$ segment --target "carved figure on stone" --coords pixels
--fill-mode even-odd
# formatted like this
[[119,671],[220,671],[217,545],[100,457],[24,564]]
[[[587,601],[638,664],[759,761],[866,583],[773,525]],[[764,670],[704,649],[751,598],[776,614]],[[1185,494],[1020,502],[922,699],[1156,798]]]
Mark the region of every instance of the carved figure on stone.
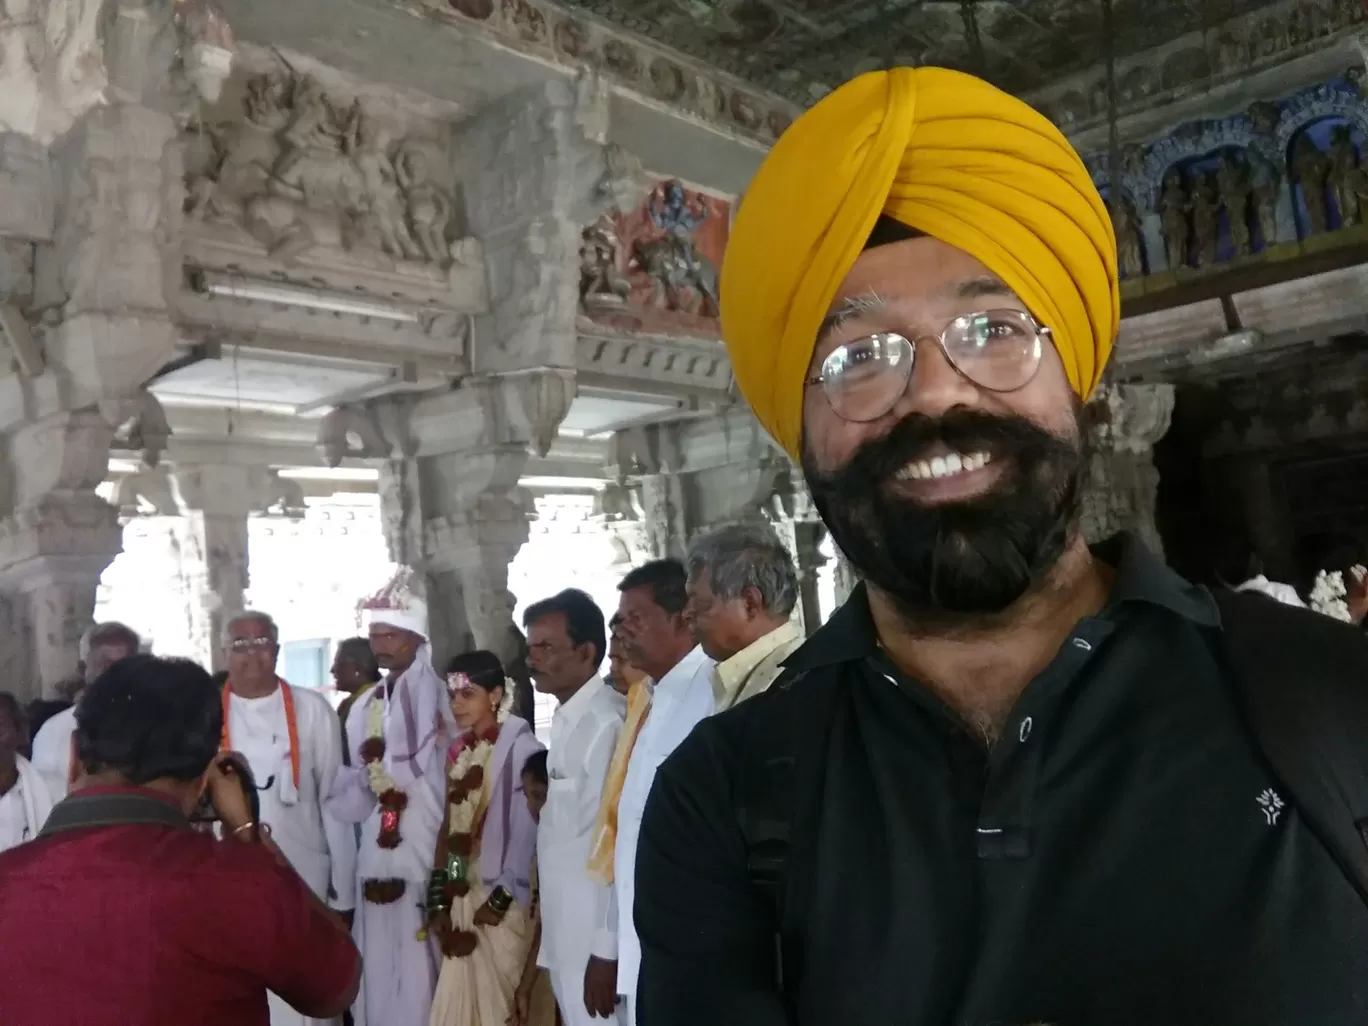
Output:
[[427,154],[418,145],[404,144],[396,156],[394,164],[399,181],[407,197],[408,224],[414,238],[427,261],[445,267],[451,263],[450,245],[446,237],[453,213],[451,201],[432,180]]
[[1280,177],[1274,164],[1251,149],[1251,187],[1254,212],[1264,247],[1272,246],[1278,241],[1277,220],[1277,206]]
[[193,142],[210,149],[207,159],[200,159],[204,170],[190,176],[187,185],[186,213],[189,218],[237,222],[244,216],[243,198],[263,191],[280,149],[276,137],[288,120],[286,106],[287,86],[283,80],[271,74],[258,74],[248,78],[245,88],[244,119],[235,125],[208,126]]
[[636,240],[630,265],[643,270],[653,281],[652,301],[657,307],[712,317],[718,316],[717,270],[710,260],[698,251],[690,237],[674,233],[652,240]]
[[1327,230],[1326,188],[1331,168],[1330,160],[1309,135],[1302,133],[1293,146],[1291,169],[1293,183],[1301,186],[1301,192],[1307,219],[1308,234],[1318,234]]
[[1134,280],[1144,276],[1143,251],[1140,222],[1133,204],[1128,200],[1123,199],[1119,211],[1114,209],[1111,212],[1117,243],[1119,270],[1123,278]]
[[27,135],[46,145],[65,132],[82,114],[103,101],[108,78],[102,47],[106,3],[98,0],[10,0],[0,5],[0,129]]
[[699,227],[707,217],[707,210],[700,208],[691,208],[683,185],[677,181],[670,181],[660,188],[651,199],[648,208],[650,219],[656,228],[668,234],[689,235]]
[[368,246],[396,259],[420,260],[424,255],[408,229],[405,204],[400,192],[397,171],[387,151],[387,140],[383,123],[365,110],[359,100],[353,106],[343,135],[343,148],[359,171],[359,191],[352,201],[353,212],[349,226],[351,236],[347,247]]
[[1340,219],[1340,227],[1346,227],[1358,224],[1361,219],[1360,201],[1368,184],[1368,178],[1360,164],[1359,155],[1348,125],[1334,127],[1331,135],[1329,185]]
[[1189,242],[1189,235],[1187,211],[1188,205],[1181,174],[1177,169],[1172,169],[1165,175],[1163,191],[1160,200],[1161,233],[1164,240],[1168,267],[1173,271],[1186,264]]
[[233,225],[260,242],[274,259],[289,264],[315,246],[335,246],[387,268],[397,261],[434,264],[444,269],[453,262],[453,199],[439,183],[442,175],[424,145],[412,138],[391,144],[384,121],[357,101],[342,107],[334,103],[315,76],[298,73],[286,63],[285,68],[253,75],[247,80],[239,122],[208,127],[187,155],[187,214],[193,218]]
[[620,272],[621,246],[610,217],[605,216],[582,231],[581,248],[580,299],[587,310],[606,307],[619,307],[625,304],[630,290],[630,284]]
[[1245,256],[1251,253],[1251,236],[1249,216],[1252,190],[1249,169],[1243,158],[1226,151],[1222,156],[1216,175],[1217,188],[1221,204],[1226,211],[1231,241],[1237,255]]
[[1208,267],[1216,263],[1219,207],[1215,175],[1199,172],[1193,175],[1189,207],[1192,217],[1192,233],[1196,251],[1196,262],[1198,267]]
[[652,225],[664,234],[656,238],[635,241],[630,264],[646,273],[653,281],[652,303],[661,308],[716,317],[718,308],[716,268],[708,258],[698,251],[692,234],[707,218],[707,208],[690,204],[683,186],[677,181],[669,181],[659,188],[648,201],[647,212]]

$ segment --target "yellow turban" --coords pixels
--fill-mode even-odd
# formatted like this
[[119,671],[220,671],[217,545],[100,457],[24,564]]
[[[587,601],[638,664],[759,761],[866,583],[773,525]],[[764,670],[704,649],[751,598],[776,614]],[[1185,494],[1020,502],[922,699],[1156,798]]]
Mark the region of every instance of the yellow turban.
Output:
[[1052,332],[1070,382],[1081,397],[1089,396],[1101,377],[1119,322],[1116,244],[1109,213],[1080,158],[1060,132],[1029,105],[970,75],[931,67],[894,69],[862,75],[836,90],[795,121],[775,145],[739,203],[726,251],[720,288],[722,329],[738,386],[764,427],[794,459],[799,458],[804,380],[821,323],[881,213],[970,254],[999,276]]

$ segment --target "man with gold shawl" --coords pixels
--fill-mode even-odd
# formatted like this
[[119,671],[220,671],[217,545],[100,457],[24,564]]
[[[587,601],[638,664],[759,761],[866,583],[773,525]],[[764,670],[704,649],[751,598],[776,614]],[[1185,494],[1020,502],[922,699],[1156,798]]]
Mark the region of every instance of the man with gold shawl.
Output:
[[[643,951],[638,1003],[641,1026],[979,1026],[1036,1022],[1117,1026],[1270,1026],[1359,1021],[1368,1005],[1368,904],[1272,768],[1238,710],[1218,604],[1125,535],[1091,549],[1080,534],[1084,402],[1097,388],[1119,325],[1116,247],[1108,212],[1081,160],[1058,130],[1024,103],[967,74],[933,68],[900,68],[863,75],[821,100],[780,138],[738,204],[720,289],[723,332],[738,385],[759,420],[798,464],[833,540],[864,580],[841,610],[786,661],[784,674],[764,695],[702,722],[659,770],[641,828],[634,913]],[[1294,609],[1247,598],[1304,643],[1310,628]],[[1363,639],[1332,639],[1362,664]],[[1368,715],[1352,729],[1368,752]]]

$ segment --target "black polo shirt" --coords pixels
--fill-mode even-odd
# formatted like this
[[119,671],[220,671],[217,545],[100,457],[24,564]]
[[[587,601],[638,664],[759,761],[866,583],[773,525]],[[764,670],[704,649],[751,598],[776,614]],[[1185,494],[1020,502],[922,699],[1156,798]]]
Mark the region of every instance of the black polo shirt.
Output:
[[1220,620],[1210,594],[1178,577],[1136,543],[1124,539],[1098,553],[1118,569],[1111,600],[1102,614],[1081,620],[1052,661],[1022,692],[1000,742],[989,751],[930,690],[900,675],[878,648],[865,597],[860,591],[787,662],[809,676],[839,675],[841,687],[816,757],[822,761],[808,805],[798,816],[788,863],[784,996],[776,983],[773,913],[751,884],[736,809],[747,740],[785,702],[800,700],[804,683],[767,693],[702,723],[660,769],[647,807],[638,851],[636,923],[643,947],[638,1026],[1028,1026],[1351,1026],[1368,1022],[1368,909],[1275,782],[1244,723],[1212,644]]

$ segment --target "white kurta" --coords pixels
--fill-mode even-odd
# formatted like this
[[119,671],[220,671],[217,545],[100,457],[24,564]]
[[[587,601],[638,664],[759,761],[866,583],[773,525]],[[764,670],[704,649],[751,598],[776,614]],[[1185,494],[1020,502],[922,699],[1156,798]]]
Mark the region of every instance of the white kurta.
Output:
[[[359,880],[402,879],[407,891],[398,901],[383,906],[366,902],[358,889],[354,936],[363,956],[363,987],[352,1012],[357,1026],[427,1026],[437,978],[438,960],[434,943],[417,939],[446,793],[445,760],[452,736],[445,684],[432,668],[425,645],[416,661],[397,679],[391,696],[383,683],[367,692],[351,707],[346,728],[352,763],[339,771],[326,805],[342,821],[362,824],[356,872]],[[381,812],[360,755],[372,707],[382,705],[386,750],[382,763],[408,801],[400,817],[400,845],[390,850],[378,846]]]
[[614,856],[615,898],[619,940],[618,989],[626,997],[630,1025],[635,1026],[635,999],[641,954],[633,919],[636,851],[644,809],[658,767],[690,733],[696,724],[714,712],[712,677],[715,663],[697,646],[653,686],[651,708],[632,751],[619,803],[617,836]]
[[548,970],[566,1026],[605,1026],[603,1020],[595,1020],[585,1009],[583,986],[585,969],[591,954],[610,960],[617,959],[617,925],[610,918],[613,885],[601,884],[589,875],[588,863],[605,780],[627,709],[625,699],[595,675],[554,714],[548,760],[549,794],[540,819],[537,838],[542,922],[542,941],[537,964]]
[[42,777],[49,796],[54,803],[62,800],[68,794],[71,742],[76,728],[75,707],[73,706],[55,714],[43,723],[33,741],[32,748],[32,765]]
[[51,809],[52,804],[46,785],[41,776],[23,756],[17,756],[18,779],[14,786],[0,798],[0,853],[33,839],[42,828]]
[[[283,691],[279,687],[268,696],[253,699],[230,693],[229,730],[231,746],[247,759],[259,791],[261,821],[270,825],[274,841],[315,894],[339,911],[353,911],[356,899],[356,844],[354,828],[337,820],[322,807],[342,761],[340,724],[328,700],[308,689],[292,688],[300,752],[300,778],[297,790],[293,778]],[[273,993],[270,997],[271,1026],[321,1026],[338,1021],[306,1019]]]

